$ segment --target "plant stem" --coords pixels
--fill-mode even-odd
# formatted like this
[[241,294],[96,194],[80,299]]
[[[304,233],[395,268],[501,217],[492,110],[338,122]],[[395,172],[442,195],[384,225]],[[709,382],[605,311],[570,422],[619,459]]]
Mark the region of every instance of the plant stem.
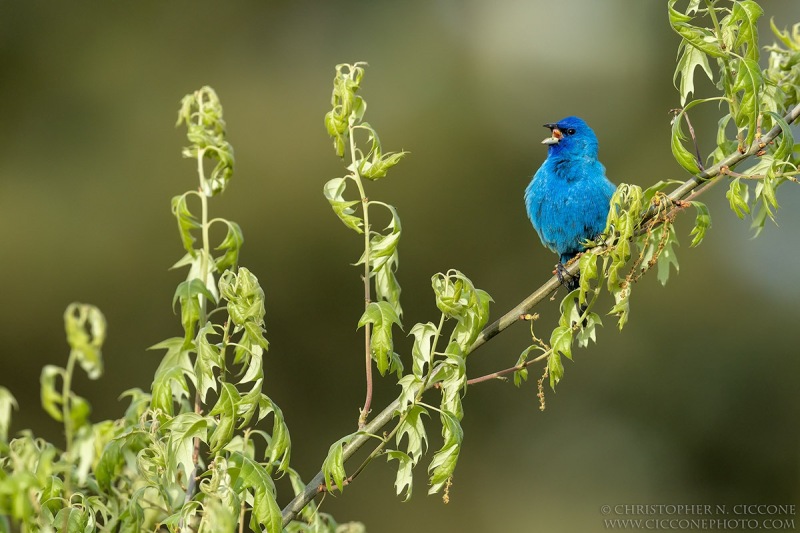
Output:
[[70,352],[67,364],[63,378],[62,403],[62,413],[65,431],[66,453],[69,455],[71,451],[74,431],[71,414],[71,403],[70,399],[71,391],[71,384],[76,359],[74,352]]
[[[208,213],[208,198],[204,191],[203,185],[205,181],[203,162],[204,150],[199,150],[197,157],[197,170],[200,183],[199,194],[201,205],[201,228],[203,248],[200,260],[200,279],[203,284],[207,284],[209,275],[210,243]],[[196,481],[201,441],[199,437],[193,437],[192,469],[188,473],[187,487],[184,499],[184,504],[190,502],[194,497],[197,485]],[[207,301],[205,296],[201,294],[198,298],[199,306],[199,318],[198,322],[202,327],[207,321]],[[194,412],[202,415],[202,404],[199,390],[195,391]],[[186,526],[181,519],[179,527],[182,531]]]
[[[370,239],[371,227],[369,221],[369,204],[358,169],[358,162],[354,134],[355,128],[351,125],[349,129],[349,138],[353,177],[359,191],[362,207],[364,226],[364,272],[363,276],[365,309],[371,301],[370,263],[371,247]],[[373,392],[372,357],[371,350],[371,323],[366,323],[364,327],[365,337],[365,358],[366,390],[364,406],[361,410],[358,422],[358,429],[364,429],[370,411]]]
[[[239,533],[244,533],[244,525],[246,510],[246,502],[243,498],[240,506],[239,527]],[[243,448],[242,446],[243,453],[246,453],[251,429],[247,428],[244,432],[243,439]]]
[[[76,356],[74,351],[71,350],[63,378],[62,401],[62,411],[65,433],[65,455],[71,459],[71,454],[74,428],[71,413],[71,403],[70,399],[71,393],[71,383],[75,365]],[[68,502],[71,497],[71,481],[72,471],[64,472],[64,492],[65,498]]]

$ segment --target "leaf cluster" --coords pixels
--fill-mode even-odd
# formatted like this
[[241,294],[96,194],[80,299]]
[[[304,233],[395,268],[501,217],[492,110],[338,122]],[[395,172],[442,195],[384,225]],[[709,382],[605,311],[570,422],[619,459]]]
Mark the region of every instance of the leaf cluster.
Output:
[[[755,0],[691,0],[681,9],[677,8],[678,0],[669,0],[669,18],[671,26],[681,36],[678,64],[674,75],[683,108],[677,111],[672,127],[672,151],[677,162],[690,173],[698,174],[708,165],[718,164],[735,150],[744,153],[754,146],[759,160],[742,174],[724,171],[731,177],[727,194],[731,209],[740,218],[752,213],[752,227],[757,235],[762,231],[767,219],[774,220],[778,206],[776,190],[785,181],[796,181],[800,152],[791,131],[782,117],[800,101],[800,25],[794,25],[792,32],[780,30],[772,20],[770,26],[777,42],[764,49],[769,52],[766,69],[760,67],[761,53],[757,24],[764,11]],[[692,107],[710,102],[716,102],[727,107],[727,112],[719,119],[715,148],[706,162],[685,146],[688,139],[681,126],[688,121],[687,113]],[[689,101],[695,92],[694,77],[698,66],[715,85],[718,95]],[[761,142],[762,132],[774,126],[781,127],[780,140],[772,145]]]
[[[90,404],[70,389],[77,363],[94,380],[102,374],[101,350],[106,330],[105,319],[96,307],[72,303],[64,314],[69,351],[67,368],[46,365],[41,376],[42,406],[52,417],[65,425],[66,445],[63,450],[26,432],[8,442],[7,437],[14,397],[5,389],[0,390],[0,516],[0,531],[8,531],[12,524],[26,531],[143,531],[165,527],[171,530],[231,531],[248,519],[252,531],[282,532],[274,478],[286,475],[300,479],[290,467],[291,439],[281,409],[262,391],[264,383],[263,356],[268,347],[264,329],[264,293],[254,273],[237,265],[244,236],[236,222],[208,217],[208,198],[224,192],[233,174],[233,151],[226,140],[221,104],[213,90],[206,87],[182,99],[178,124],[186,123],[190,145],[183,154],[196,159],[200,188],[173,198],[172,207],[186,254],[173,268],[188,267],[188,276],[177,287],[172,305],[179,305],[183,336],[166,339],[151,348],[165,351],[148,393],[136,388],[123,393],[131,402],[123,418],[90,423]],[[215,223],[227,227],[226,237],[213,250],[208,231]],[[217,165],[206,179],[203,159],[216,159]],[[271,432],[255,428],[257,423],[272,416]],[[199,201],[194,213],[187,204],[190,197]]]

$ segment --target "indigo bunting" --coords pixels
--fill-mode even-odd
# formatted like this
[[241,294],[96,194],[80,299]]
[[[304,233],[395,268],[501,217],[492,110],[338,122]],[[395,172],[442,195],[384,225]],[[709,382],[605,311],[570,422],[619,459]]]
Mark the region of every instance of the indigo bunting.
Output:
[[[584,249],[582,242],[597,237],[605,228],[611,197],[617,187],[605,177],[605,169],[598,159],[598,141],[592,129],[580,118],[572,116],[555,123],[543,124],[551,130],[551,136],[541,142],[549,147],[547,158],[534,175],[525,192],[525,203],[528,215],[543,244],[559,256],[557,271],[563,284],[564,265]],[[578,287],[578,279],[576,275],[565,281],[570,292]]]

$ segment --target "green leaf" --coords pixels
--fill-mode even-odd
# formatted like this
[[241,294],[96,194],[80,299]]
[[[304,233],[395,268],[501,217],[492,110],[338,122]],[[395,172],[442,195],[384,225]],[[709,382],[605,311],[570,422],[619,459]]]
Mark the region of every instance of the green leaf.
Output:
[[385,262],[380,269],[373,271],[375,278],[376,299],[380,300],[384,300],[390,303],[395,310],[398,317],[402,317],[403,311],[400,302],[401,289],[396,274],[397,266],[399,261],[397,251],[395,251]]
[[334,483],[336,488],[341,493],[344,487],[344,481],[346,477],[346,473],[344,469],[343,450],[344,444],[350,440],[353,435],[348,435],[333,443],[330,447],[328,454],[323,462],[322,469],[324,475],[327,492],[332,493],[334,490]]
[[424,378],[426,367],[429,367],[432,361],[433,346],[432,343],[438,331],[436,326],[433,323],[429,322],[424,324],[420,323],[415,324],[409,334],[414,336],[414,343],[412,349],[412,367],[413,375],[420,379]]
[[692,174],[697,174],[700,170],[697,163],[696,157],[688,150],[684,147],[683,143],[687,138],[681,128],[681,121],[684,113],[679,113],[673,120],[672,124],[671,143],[672,154],[679,165]]
[[192,367],[189,357],[190,352],[185,346],[184,339],[173,337],[147,349],[151,350],[166,349],[167,353],[163,357],[154,377],[151,387],[152,399],[152,409],[162,411],[172,416],[173,410],[173,402],[179,402],[189,397],[189,388],[186,377],[192,376]]
[[400,152],[392,152],[381,155],[378,151],[377,156],[368,161],[365,161],[360,171],[362,177],[372,180],[376,180],[385,177],[389,169],[396,165],[409,152],[402,151]]
[[707,231],[711,226],[711,219],[709,211],[707,207],[704,203],[697,201],[692,201],[691,204],[696,208],[696,215],[695,224],[690,234],[693,238],[690,247],[698,246],[703,240]]
[[[520,355],[515,366],[519,367],[527,361],[531,352],[535,350],[544,351],[542,347],[536,344],[534,344],[526,348]],[[528,369],[526,367],[515,371],[513,377],[515,387],[520,387],[522,383],[528,379]]]
[[168,473],[169,477],[186,479],[194,473],[195,466],[193,461],[194,439],[199,438],[201,442],[205,443],[207,439],[207,432],[208,422],[203,416],[193,412],[184,412],[165,422],[162,426],[168,435],[168,449],[169,469]]
[[242,482],[243,486],[253,491],[252,510],[251,522],[250,526],[253,531],[262,531],[259,526],[263,526],[268,533],[279,533],[283,532],[281,511],[276,502],[274,482],[264,467],[260,464],[238,452],[233,452],[230,459],[241,465],[238,478]]
[[371,302],[366,308],[358,323],[359,329],[369,323],[373,325],[371,336],[371,350],[373,358],[381,375],[385,375],[388,370],[397,368],[399,361],[393,351],[392,328],[394,324],[400,324],[400,320],[390,303],[383,301],[378,302]]
[[551,390],[555,390],[555,385],[559,383],[564,374],[564,370],[559,353],[554,351],[547,357],[547,365]]
[[11,422],[11,409],[18,409],[17,401],[7,388],[0,386],[0,443],[6,443]]
[[324,186],[323,192],[325,197],[329,202],[335,213],[346,226],[354,230],[359,234],[363,233],[363,221],[360,217],[352,215],[356,211],[351,207],[362,202],[359,200],[348,201],[344,200],[343,194],[347,184],[347,178],[335,178],[328,181]]
[[681,78],[679,89],[681,106],[685,105],[688,95],[694,93],[694,72],[696,67],[700,66],[706,74],[709,79],[713,82],[713,75],[706,54],[696,47],[681,43],[681,47],[683,52],[678,62],[673,78],[674,85],[679,77]]
[[218,400],[209,413],[209,416],[217,416],[217,424],[211,435],[208,443],[212,453],[216,453],[231,441],[237,421],[237,413],[241,399],[241,395],[233,384],[222,381]]
[[[794,147],[794,136],[791,128],[785,120],[779,114],[769,111],[766,114],[770,116],[776,124],[781,127],[780,142],[772,155],[774,162],[779,162],[790,158]],[[798,62],[800,65],[800,57],[798,57]]]
[[591,281],[597,279],[598,273],[597,264],[598,256],[596,253],[589,251],[585,251],[581,256],[579,260],[579,272],[580,270],[579,283],[580,290],[579,295],[579,304],[585,304],[587,295],[592,290],[591,285]]
[[731,23],[738,25],[738,31],[732,47],[737,48],[746,45],[746,57],[754,61],[758,61],[759,57],[758,36],[757,21],[763,14],[762,8],[753,0],[734,1],[730,19]]
[[90,523],[90,517],[86,510],[76,507],[69,506],[61,509],[56,515],[52,522],[55,524],[60,524],[61,526],[59,530],[68,533],[84,533],[94,529]]
[[221,103],[215,91],[211,87],[205,86],[200,89],[185,96],[182,101],[176,126],[185,123],[187,127],[187,138],[191,145],[183,150],[183,157],[197,159],[206,158],[218,161],[208,178],[200,169],[199,174],[201,189],[206,196],[213,196],[224,191],[233,173],[234,162],[233,149],[226,140],[225,125]]
[[67,308],[64,314],[64,319],[67,341],[71,348],[71,356],[75,356],[90,379],[97,379],[102,375],[103,365],[101,350],[106,334],[106,321],[104,316],[97,307],[86,304],[72,303]]
[[403,416],[399,424],[395,439],[398,448],[402,447],[401,443],[404,437],[407,437],[406,452],[412,459],[415,466],[420,458],[425,452],[428,446],[428,439],[422,416],[428,415],[428,411],[420,405],[411,405]]
[[630,308],[629,301],[630,292],[629,288],[621,289],[622,288],[612,291],[616,303],[609,312],[610,315],[614,315],[618,317],[618,329],[621,331],[627,322]]
[[451,334],[450,340],[458,345],[462,353],[467,351],[470,345],[474,342],[481,330],[488,320],[491,297],[484,291],[475,288],[472,282],[464,274],[451,268],[446,274],[438,273],[432,277],[432,286],[436,299],[436,304],[440,311],[448,318],[455,318],[458,322]]
[[746,142],[748,146],[752,143],[756,132],[756,124],[759,113],[759,105],[760,94],[763,84],[763,80],[760,68],[757,62],[751,59],[738,60],[737,67],[737,74],[732,89],[735,92],[743,91],[740,99],[738,112],[734,118],[735,122],[739,128],[748,127],[748,132]]
[[444,441],[442,448],[434,454],[428,469],[430,476],[430,487],[428,493],[430,495],[439,492],[446,482],[452,476],[456,466],[463,440],[463,430],[460,424],[459,417],[453,413],[443,409],[440,416],[442,423],[442,434]]
[[676,255],[672,247],[678,244],[677,238],[675,232],[674,227],[669,223],[668,227],[663,225],[659,228],[661,234],[665,231],[670,231],[663,248],[658,256],[657,265],[657,278],[662,285],[666,285],[669,277],[670,270],[670,266],[674,267],[676,272],[680,271]]
[[173,197],[171,201],[171,210],[177,221],[180,236],[185,250],[193,257],[195,256],[194,242],[196,240],[192,234],[192,230],[199,229],[202,225],[198,219],[192,214],[188,207],[187,197],[192,194],[197,194],[194,190],[181,195]]
[[580,327],[576,335],[576,339],[579,347],[584,348],[588,346],[589,341],[596,342],[596,330],[597,326],[602,326],[602,321],[598,314],[590,311],[586,316],[585,320],[579,324]]
[[217,387],[216,378],[214,374],[214,368],[221,368],[224,363],[221,352],[220,347],[211,344],[206,336],[215,334],[213,325],[209,322],[204,325],[199,331],[195,341],[197,351],[197,355],[194,366],[194,374],[196,381],[196,389],[202,401],[205,402],[209,390],[217,391]]
[[572,360],[571,346],[572,344],[572,327],[568,324],[561,324],[553,330],[550,340],[550,344],[554,353],[562,354]]
[[403,501],[408,501],[412,495],[413,483],[413,479],[412,470],[414,463],[409,455],[397,450],[388,450],[386,453],[387,457],[387,461],[394,460],[398,460],[398,469],[395,481],[396,494],[399,496],[405,491],[405,496]]
[[[705,28],[700,28],[689,24],[693,17],[678,12],[674,7],[677,0],[668,0],[669,20],[673,30],[677,33],[690,45],[713,57],[721,58],[727,55],[721,48],[717,39],[711,31]],[[690,3],[687,12],[696,11],[697,6],[696,3]]]
[[[250,270],[244,267],[239,267],[236,272],[228,271],[222,274],[219,282],[220,294],[227,302],[227,310],[232,320],[237,327],[243,327],[250,320],[259,326],[263,326],[264,322],[265,308],[264,304],[265,298],[257,278]],[[259,341],[264,349],[268,346],[263,336]]]
[[726,132],[728,124],[732,118],[731,114],[727,114],[718,121],[717,137],[716,140],[717,146],[712,155],[712,160],[715,165],[720,162],[735,150],[737,149],[737,142],[732,140],[727,140],[727,132]]
[[746,184],[740,182],[740,178],[735,178],[730,183],[729,189],[726,194],[726,198],[728,199],[731,208],[740,219],[744,218],[745,214],[750,214],[749,201],[749,189]]
[[271,465],[279,461],[278,470],[284,472],[288,471],[291,454],[291,437],[282,412],[280,408],[264,395],[262,395],[266,402],[261,408],[262,413],[261,418],[267,415],[264,411],[272,412],[274,418],[271,439],[265,451],[265,456]]
[[63,402],[63,395],[56,390],[56,378],[60,378],[63,380],[65,372],[62,368],[52,365],[45,365],[42,369],[40,376],[40,396],[43,409],[55,420],[59,422],[63,422],[63,414],[62,410]]
[[103,449],[94,470],[95,477],[101,490],[108,492],[113,484],[122,480],[120,475],[127,466],[127,460],[134,458],[144,449],[149,447],[153,441],[153,435],[143,430],[134,430],[111,440]]
[[220,245],[216,247],[216,250],[223,250],[225,254],[215,259],[216,269],[220,272],[230,268],[234,268],[237,264],[240,251],[244,241],[243,233],[240,227],[237,223],[225,220],[224,222],[227,226],[227,231],[226,236]]
[[200,318],[200,296],[204,297],[211,301],[216,301],[216,299],[203,282],[197,278],[193,278],[180,283],[177,287],[173,299],[173,310],[174,310],[176,302],[180,301],[181,309],[181,322],[185,332],[187,342],[195,336],[194,330],[196,325]]
[[401,392],[399,397],[400,405],[397,411],[404,414],[408,406],[417,402],[417,396],[422,390],[424,384],[423,380],[412,373],[410,373],[399,379],[397,384],[401,387]]

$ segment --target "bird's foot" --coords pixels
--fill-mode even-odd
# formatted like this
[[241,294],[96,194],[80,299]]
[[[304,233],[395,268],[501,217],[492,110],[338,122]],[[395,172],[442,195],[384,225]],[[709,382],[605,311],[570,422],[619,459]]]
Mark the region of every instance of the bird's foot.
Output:
[[559,262],[556,266],[555,274],[556,274],[560,284],[565,285],[569,291],[574,290],[578,285],[578,276],[570,274],[567,269],[565,265]]

